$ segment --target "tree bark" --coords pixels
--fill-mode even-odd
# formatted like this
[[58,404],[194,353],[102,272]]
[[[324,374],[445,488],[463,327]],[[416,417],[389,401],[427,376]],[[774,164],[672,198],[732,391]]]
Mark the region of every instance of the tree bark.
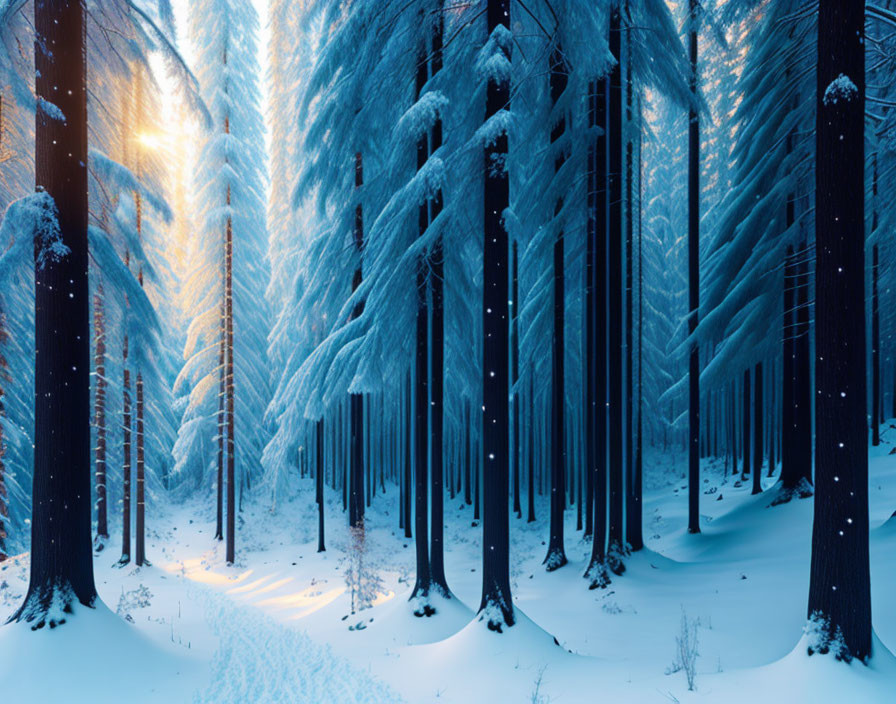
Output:
[[[553,247],[553,329],[551,353],[552,368],[551,381],[551,487],[549,543],[546,556],[543,563],[548,571],[556,570],[567,563],[564,547],[564,513],[567,460],[565,424],[565,284],[564,235],[562,229],[558,228]],[[550,58],[550,89],[552,109],[556,107],[568,85],[568,70],[562,57],[562,48],[558,46],[552,52]],[[554,173],[559,172],[565,161],[565,146],[562,142],[566,128],[566,117],[558,117],[552,127],[550,138],[554,151]],[[555,218],[559,216],[563,204],[562,197],[558,196],[555,205]]]
[[839,657],[865,659],[871,655],[872,639],[869,546],[865,308],[864,201],[865,36],[864,27],[864,3],[819,0],[816,138],[816,437],[815,441],[816,479],[808,612],[829,636],[841,635],[843,646]]
[[[695,333],[698,323],[700,281],[699,274],[700,214],[700,125],[697,110],[698,78],[698,27],[700,7],[700,0],[689,0],[688,33],[690,68],[689,80],[692,97],[692,104],[689,112],[688,169],[688,244],[689,308],[688,331],[691,336]],[[699,448],[700,432],[700,418],[699,349],[696,343],[692,343],[689,355],[688,377],[689,381],[688,478],[688,533],[700,533],[699,510],[700,486]]]
[[617,61],[610,73],[609,82],[608,140],[609,157],[608,180],[609,216],[607,276],[609,291],[608,345],[609,485],[609,515],[607,559],[609,568],[618,575],[625,570],[622,558],[625,552],[624,531],[623,383],[623,359],[622,355],[623,337],[622,247],[623,243],[623,192],[622,188],[623,166],[622,133],[623,129],[621,51],[622,20],[619,6],[611,10],[610,19],[609,44],[610,51]]
[[[480,612],[491,630],[501,631],[515,623],[509,576],[509,514],[508,499],[509,441],[509,379],[507,361],[509,357],[509,247],[504,214],[509,205],[509,181],[506,165],[508,150],[508,135],[504,131],[484,147],[484,187],[483,295],[482,308],[483,334],[483,389],[482,436],[483,456],[487,469],[483,473],[483,579]],[[498,37],[507,61],[511,60],[508,36],[510,32],[510,0],[486,0],[486,18],[488,35]],[[509,109],[510,93],[509,79],[491,74],[487,81],[485,117],[486,121]]]
[[36,112],[35,143],[36,188],[45,190],[55,203],[61,239],[69,251],[57,260],[41,258],[43,241],[35,237],[35,428],[30,579],[27,597],[13,619],[32,623],[33,628],[58,625],[73,611],[75,602],[92,607],[97,597],[94,583],[91,546],[90,427],[90,334],[87,225],[88,220],[85,8],[82,0],[37,1],[34,5],[36,93],[40,101],[52,102],[65,116],[65,121],[52,118],[39,105]]
[[752,495],[759,494],[762,490],[761,485],[763,454],[763,418],[765,410],[763,403],[763,366],[760,362],[755,365],[754,372],[754,444],[753,460]]
[[[107,385],[105,364],[106,360],[106,329],[103,285],[99,282],[94,298],[94,342],[95,348],[94,361],[95,375],[94,394],[94,422],[96,430],[95,468],[96,508],[97,525],[95,546],[97,550],[102,550],[108,537],[107,478],[106,461],[107,457],[106,418],[106,389]],[[0,453],[2,453],[2,441],[0,441]]]
[[607,468],[607,318],[606,312],[607,296],[607,177],[607,103],[608,79],[593,80],[589,86],[589,124],[592,128],[599,127],[602,131],[588,147],[588,203],[587,236],[591,244],[592,276],[590,280],[592,296],[591,313],[589,317],[593,353],[587,360],[588,386],[591,399],[589,406],[592,411],[587,441],[590,445],[592,485],[591,509],[593,513],[592,551],[585,576],[589,581],[589,588],[605,587],[610,581],[606,570]]

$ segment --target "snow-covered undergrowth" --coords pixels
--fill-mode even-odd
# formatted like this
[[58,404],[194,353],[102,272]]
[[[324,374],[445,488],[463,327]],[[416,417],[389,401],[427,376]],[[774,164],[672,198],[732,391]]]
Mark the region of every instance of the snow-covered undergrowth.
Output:
[[[480,597],[480,527],[472,527],[472,508],[446,498],[446,570],[453,597],[431,596],[436,615],[417,618],[408,600],[414,580],[414,545],[397,527],[397,492],[390,488],[369,509],[363,571],[359,574],[346,553],[352,541],[335,495],[327,511],[327,552],[318,553],[311,484],[299,486],[294,498],[272,515],[263,502],[246,501],[240,522],[236,565],[224,565],[223,545],[214,542],[212,505],[191,504],[150,514],[149,568],[113,567],[118,551],[114,541],[95,560],[99,593],[109,608],[79,609],[65,626],[36,634],[18,624],[0,628],[0,672],[5,701],[140,702],[653,702],[891,702],[896,682],[896,599],[896,521],[886,522],[896,505],[896,459],[885,445],[871,461],[871,549],[875,645],[871,664],[837,662],[832,655],[807,655],[806,614],[812,498],[770,507],[774,479],[765,480],[765,493],[755,497],[717,462],[706,462],[701,535],[686,534],[686,493],[677,458],[652,457],[645,508],[646,550],[627,558],[627,571],[604,589],[589,591],[583,576],[591,546],[575,530],[576,506],[569,508],[566,541],[569,564],[552,573],[544,572],[546,501],[537,504],[539,520],[531,525],[512,517],[512,582],[518,623],[498,636],[474,618]],[[0,618],[12,613],[27,588],[27,555],[0,566]],[[379,588],[372,607],[353,613],[346,573],[362,580],[367,569]],[[682,662],[683,613],[695,645],[692,692]]]

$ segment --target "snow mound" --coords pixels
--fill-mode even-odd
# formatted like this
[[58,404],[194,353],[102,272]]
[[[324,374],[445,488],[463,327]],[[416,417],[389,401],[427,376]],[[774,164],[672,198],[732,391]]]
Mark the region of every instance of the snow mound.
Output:
[[184,692],[192,691],[200,685],[204,667],[187,649],[159,646],[105,607],[100,601],[95,609],[78,606],[67,618],[66,623],[54,629],[33,630],[27,623],[13,623],[0,628],[0,679],[3,683],[3,699],[10,702],[90,702],[94,704],[116,704],[125,700],[134,704],[164,701],[183,701]]

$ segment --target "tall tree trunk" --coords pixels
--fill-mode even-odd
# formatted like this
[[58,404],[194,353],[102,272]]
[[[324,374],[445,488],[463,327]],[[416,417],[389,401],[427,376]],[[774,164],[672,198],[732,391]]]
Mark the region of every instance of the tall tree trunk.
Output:
[[[429,316],[427,296],[427,260],[425,253],[421,253],[416,264],[416,315],[414,433],[415,503],[414,507],[416,542],[416,580],[410,599],[416,601],[414,614],[418,616],[431,616],[436,611],[428,602],[432,582],[429,555],[428,477],[429,463]],[[428,77],[427,45],[424,39],[418,48],[415,88],[415,100],[419,101]],[[428,159],[429,149],[428,135],[423,132],[418,139],[416,151],[418,172],[424,167]],[[418,208],[418,238],[424,236],[429,224],[429,204],[425,200]],[[425,21],[421,10],[420,21]]]
[[[106,349],[106,326],[104,306],[104,292],[102,283],[98,283],[94,299],[94,367],[95,371],[94,398],[94,422],[96,430],[95,467],[96,507],[97,524],[95,546],[98,551],[103,549],[108,538],[107,475],[106,461],[107,457],[106,418]],[[2,441],[0,441],[0,453],[2,453]],[[0,340],[3,334],[0,329]]]
[[226,377],[225,373],[226,365],[226,323],[225,306],[222,299],[220,309],[220,321],[218,367],[219,381],[218,408],[216,416],[217,438],[217,471],[216,494],[216,532],[214,538],[218,540],[223,540],[224,534],[223,522],[224,518],[223,502],[224,492],[224,443],[226,431],[225,403],[226,391]]
[[[430,563],[432,584],[440,589],[443,596],[450,597],[444,566],[444,491],[443,482],[444,388],[444,257],[442,240],[440,236],[434,244],[430,253],[431,323],[431,385],[430,392],[431,432],[430,457],[431,493]],[[431,77],[437,76],[442,67],[442,55],[444,24],[441,4],[438,9],[438,18],[433,25],[430,69]],[[439,117],[434,124],[430,138],[430,152],[435,153],[443,145],[442,122]],[[442,194],[440,189],[429,202],[429,222],[435,221],[443,209]]]
[[528,403],[529,412],[528,425],[527,472],[528,483],[527,488],[527,523],[532,523],[536,521],[535,506],[535,423],[534,400],[535,396],[534,389],[534,365],[530,360]]
[[589,317],[593,353],[587,360],[587,383],[591,399],[589,406],[592,412],[587,440],[592,445],[589,472],[593,475],[591,504],[593,513],[592,549],[588,567],[584,575],[589,581],[589,588],[605,587],[610,582],[606,567],[607,473],[607,283],[606,277],[607,259],[607,105],[608,79],[604,78],[589,83],[589,124],[591,128],[599,127],[602,133],[594,138],[588,149],[588,200],[587,237],[591,243],[592,275],[590,280],[592,296],[591,313]]
[[[553,331],[551,353],[552,366],[551,383],[551,477],[550,530],[547,553],[544,561],[547,571],[556,570],[567,563],[564,547],[564,513],[566,477],[565,388],[565,269],[564,236],[562,229],[558,229],[553,246]],[[556,107],[568,85],[568,70],[563,59],[562,48],[558,46],[553,49],[550,58],[550,89],[552,108]],[[566,130],[566,118],[561,116],[552,125],[550,139],[554,150],[554,173],[559,172],[565,161],[565,146],[562,141]],[[562,198],[558,195],[555,205],[555,218],[559,217],[563,203]]]
[[620,575],[625,569],[622,557],[625,551],[624,534],[624,512],[623,401],[623,293],[622,289],[623,201],[623,151],[622,147],[623,111],[621,36],[623,32],[621,10],[618,6],[610,11],[609,49],[617,61],[610,73],[608,126],[609,130],[609,166],[607,174],[609,197],[609,222],[607,276],[609,291],[608,359],[609,463],[609,517],[607,558],[610,569]]
[[35,34],[35,87],[38,98],[54,104],[67,118],[63,121],[50,116],[38,104],[35,132],[36,187],[47,192],[55,204],[62,243],[69,249],[66,255],[56,260],[42,257],[43,241],[35,237],[35,417],[30,582],[25,601],[13,618],[32,623],[34,629],[63,622],[66,614],[73,612],[75,601],[92,607],[97,597],[93,574],[91,542],[90,439],[90,334],[87,225],[88,218],[85,11],[83,0],[37,1],[34,6]]
[[[637,405],[637,425],[636,432],[635,463],[632,481],[632,500],[629,508],[630,516],[628,528],[628,541],[633,552],[643,549],[643,486],[643,384],[643,259],[642,192],[643,171],[642,154],[642,136],[639,128],[638,163],[638,200],[637,205],[638,217],[638,338]],[[639,127],[642,117],[641,101],[639,97],[639,108],[638,113]]]
[[816,141],[816,358],[816,482],[808,615],[821,621],[826,635],[842,637],[841,657],[865,659],[871,655],[872,639],[869,548],[868,481],[864,253],[864,160],[865,60],[864,3],[819,0]]
[[[364,415],[363,396],[359,394],[350,394],[350,417],[349,520],[351,528],[363,529],[364,515],[364,458],[363,454],[364,434]],[[353,292],[360,286],[362,279],[362,261],[364,242],[363,207],[359,198],[356,208],[353,238],[358,260],[352,283]],[[364,184],[362,153],[357,151],[355,158],[355,188],[358,193]],[[356,319],[363,313],[364,303],[358,302],[352,312],[351,318]]]
[[880,331],[879,308],[878,277],[879,262],[878,257],[878,245],[874,244],[872,249],[873,253],[872,274],[872,380],[872,446],[880,446],[881,403],[880,380]]
[[[136,473],[135,564],[140,567],[146,562],[145,555],[145,465],[144,424],[144,385],[142,370],[138,367],[135,386],[136,398]],[[135,192],[135,205],[138,240],[142,240],[142,199],[139,192]],[[138,282],[143,288],[143,277],[142,264],[138,269]],[[138,77],[138,102],[137,109],[139,115],[141,95],[141,84]],[[140,161],[138,156],[137,178],[140,176]]]
[[[504,213],[509,206],[509,181],[506,165],[508,150],[508,135],[503,131],[484,147],[484,217],[482,318],[483,322],[483,392],[482,433],[483,455],[487,470],[483,472],[484,515],[483,526],[483,579],[480,609],[490,629],[500,632],[515,622],[509,576],[508,476],[509,466],[509,378],[507,366],[509,355],[509,248]],[[510,62],[510,0],[486,0],[487,34],[496,40],[506,60]],[[487,83],[485,120],[490,120],[509,108],[510,94],[509,78],[491,73]]]
[[321,418],[315,422],[316,458],[315,474],[316,494],[316,502],[318,506],[318,552],[323,552],[326,550],[325,545],[325,514],[324,491],[324,420],[322,416]]
[[[688,249],[689,307],[688,330],[690,336],[695,333],[698,323],[699,300],[700,188],[700,125],[697,110],[698,76],[698,27],[700,8],[700,0],[689,0],[688,33],[690,68],[689,78],[692,102],[689,114],[688,167]],[[699,449],[700,423],[699,349],[696,343],[692,343],[689,355],[688,377],[689,381],[688,478],[688,533],[700,533],[699,514],[700,482]]]
[[[130,341],[127,332],[125,332],[122,351],[123,377],[122,410],[123,440],[123,484],[122,507],[122,552],[119,564],[124,565],[129,563],[131,558],[131,521],[132,449],[131,374],[128,366],[129,348]],[[125,252],[125,266],[129,265],[129,254]]]
[[518,243],[515,239],[512,244],[512,259],[511,308],[512,312],[511,329],[511,386],[513,390],[513,492],[513,510],[520,519],[522,514],[520,496],[520,469],[521,459],[520,440],[521,436],[520,431],[521,414],[520,407],[520,394],[518,389],[520,352],[519,345],[519,270]]
[[754,439],[752,487],[752,495],[759,494],[762,490],[761,485],[763,454],[763,418],[765,410],[763,403],[763,366],[760,362],[755,365],[754,372]]
[[[234,340],[233,313],[233,235],[232,220],[228,215],[225,233],[225,269],[224,273],[225,285],[225,338],[226,342],[225,377],[226,459],[227,497],[226,532],[226,562],[231,565],[235,560],[235,516],[236,512],[235,481],[235,436]],[[228,183],[226,198],[228,207],[231,203],[231,189]],[[229,134],[229,119],[226,129]]]
[[[5,447],[3,433],[3,420],[6,414],[3,398],[5,393],[3,385],[8,379],[8,364],[3,352],[3,346],[7,341],[9,336],[6,330],[6,318],[3,309],[3,301],[0,297],[0,562],[4,561],[8,555],[8,498],[8,491],[6,486]],[[0,128],[2,128],[2,122],[0,122]]]
[[745,479],[747,475],[751,470],[751,452],[752,448],[751,435],[751,381],[750,368],[744,371],[743,384],[743,412],[742,416],[743,428],[743,435],[742,439],[743,449],[743,465],[741,479]]
[[633,89],[632,76],[631,43],[631,18],[626,0],[626,16],[629,28],[625,35],[625,75],[626,130],[625,185],[625,354],[624,401],[625,425],[625,465],[627,470],[625,488],[625,503],[626,537],[631,538],[631,522],[634,516],[633,503],[634,453],[633,362],[633,248],[634,226],[633,191],[634,159]]

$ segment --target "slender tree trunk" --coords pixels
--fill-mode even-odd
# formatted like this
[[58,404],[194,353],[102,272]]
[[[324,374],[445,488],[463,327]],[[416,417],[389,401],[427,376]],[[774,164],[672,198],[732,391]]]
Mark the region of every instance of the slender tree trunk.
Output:
[[[123,400],[122,411],[123,433],[123,489],[122,512],[122,552],[119,565],[129,564],[131,557],[131,494],[132,444],[131,381],[130,370],[128,366],[129,346],[129,338],[126,332],[124,336],[122,356],[123,364]],[[125,260],[127,265],[130,260],[126,252]]]
[[878,277],[879,262],[878,257],[878,245],[874,244],[872,249],[873,253],[872,274],[872,411],[872,446],[880,446],[881,403],[880,382],[880,331],[879,308]]
[[[103,285],[98,283],[94,299],[94,341],[95,347],[94,362],[95,374],[94,421],[96,429],[95,467],[96,509],[97,524],[95,546],[98,552],[103,549],[108,538],[107,477],[106,462],[107,450],[105,406],[107,381],[105,364],[106,360],[106,329]],[[2,441],[0,441],[0,453],[2,453]],[[0,340],[4,334],[0,329]]]
[[[444,597],[450,597],[444,566],[444,483],[443,479],[444,392],[444,256],[441,237],[436,240],[430,253],[431,289],[431,400],[430,404],[431,420],[431,514],[430,537],[430,565],[432,584],[438,587]],[[444,25],[443,14],[440,10],[433,29],[430,65],[431,76],[438,74],[442,67],[442,50]],[[433,154],[441,148],[443,139],[441,119],[437,119],[430,134],[430,150]],[[441,189],[429,202],[429,218],[431,223],[440,215],[443,206]]]
[[625,570],[622,558],[625,551],[624,528],[623,383],[623,290],[622,270],[623,220],[623,152],[622,148],[623,112],[621,37],[623,29],[620,7],[614,7],[610,15],[609,49],[612,55],[618,59],[610,73],[608,130],[609,168],[607,173],[609,197],[609,222],[607,276],[609,291],[608,347],[609,487],[608,565],[614,573],[620,574]]
[[816,250],[817,264],[816,319],[816,481],[808,616],[822,621],[825,633],[842,637],[841,657],[865,659],[871,655],[872,639],[869,546],[865,309],[864,202],[865,40],[864,25],[864,3],[819,0],[816,141]]
[[[5,407],[3,398],[5,393],[2,385],[8,378],[8,364],[3,352],[3,347],[8,340],[9,336],[6,329],[6,319],[3,307],[3,301],[0,297],[0,563],[9,557],[7,548],[9,516],[8,509],[8,491],[6,486],[5,447],[3,432],[3,420],[6,415]],[[0,121],[0,128],[2,128],[2,121]]]
[[528,402],[529,413],[528,426],[527,473],[528,484],[527,489],[527,523],[532,523],[536,521],[535,506],[535,421],[534,402],[534,364],[530,362]]
[[[359,394],[350,394],[350,416],[349,521],[351,528],[362,529],[364,520],[364,459],[363,455],[364,427],[363,396]],[[363,207],[359,199],[356,207],[353,240],[358,259],[358,264],[353,276],[352,287],[353,292],[360,286],[362,279],[362,261],[364,242]],[[358,193],[364,184],[362,154],[358,152],[355,157],[355,188]],[[360,301],[352,311],[352,319],[358,318],[363,312],[364,304]]]
[[608,586],[610,580],[606,569],[607,511],[607,317],[607,189],[607,107],[608,79],[604,78],[593,82],[589,85],[589,126],[599,127],[602,131],[589,146],[587,236],[593,240],[592,289],[593,300],[591,317],[593,357],[588,360],[588,384],[591,395],[593,412],[587,438],[592,444],[592,463],[588,470],[593,474],[591,503],[593,512],[592,550],[585,576],[591,589]]
[[[638,164],[638,327],[637,418],[635,458],[635,465],[632,480],[632,501],[629,509],[630,514],[628,539],[633,552],[643,549],[643,486],[643,374],[643,240],[642,217],[642,189],[643,175],[642,152],[642,137],[639,129]],[[642,118],[641,104],[639,98],[639,125]]]
[[[625,488],[625,503],[626,537],[630,539],[631,531],[631,522],[634,516],[633,504],[634,454],[634,422],[633,325],[633,255],[634,221],[633,196],[634,152],[633,96],[631,46],[631,29],[625,33],[625,74],[626,129],[625,188],[625,354],[624,401],[625,425],[625,465],[627,470]],[[626,15],[629,26],[631,22],[627,0],[626,1]]]
[[[225,240],[225,333],[226,347],[225,376],[226,458],[227,500],[226,531],[226,562],[231,565],[235,560],[235,516],[236,512],[235,489],[235,413],[234,358],[233,295],[233,234],[232,221],[229,216],[226,223]],[[231,190],[228,184],[227,193],[227,205],[231,204]],[[226,129],[229,133],[229,121]]]
[[324,463],[323,459],[324,451],[324,420],[321,418],[315,422],[316,456],[315,482],[316,484],[316,501],[318,505],[318,552],[323,552],[326,550],[325,545],[325,514],[324,491]]
[[[551,489],[549,542],[546,556],[543,563],[548,571],[556,570],[567,563],[564,547],[564,514],[567,454],[566,450],[565,417],[565,272],[564,233],[558,229],[553,248],[553,331],[551,353],[552,366],[551,385]],[[552,107],[556,107],[568,85],[568,70],[563,60],[562,49],[558,46],[552,52],[550,59],[550,88]],[[566,117],[557,118],[551,130],[551,141],[554,151],[554,173],[559,172],[565,161],[565,146],[562,141],[566,130]],[[555,206],[555,218],[562,210],[562,197],[558,197]]]
[[[690,88],[692,95],[692,105],[689,112],[688,191],[688,249],[689,305],[688,332],[691,336],[695,333],[698,321],[700,282],[699,284],[700,204],[700,126],[697,108],[698,78],[698,27],[700,7],[700,0],[689,0],[688,33],[690,68]],[[700,482],[699,449],[700,421],[699,349],[696,343],[692,343],[689,355],[689,394],[688,493],[688,533],[700,533],[699,514]]]
[[410,373],[407,374],[404,397],[404,462],[405,492],[403,497],[405,508],[405,538],[412,538],[411,519],[411,479],[412,457],[411,453],[412,441],[412,423],[411,412],[412,400],[411,391],[412,385]]
[[[429,314],[427,296],[427,275],[428,263],[425,254],[420,254],[416,266],[416,316],[414,432],[415,502],[414,510],[416,541],[416,581],[410,599],[418,601],[413,613],[418,616],[431,616],[436,610],[427,602],[432,582],[429,555],[428,477],[429,463]],[[416,73],[415,100],[419,100],[428,78],[427,45],[422,40],[418,50]],[[426,165],[429,152],[428,136],[424,133],[419,137],[416,151],[418,172]],[[425,201],[419,206],[418,219],[418,238],[424,236],[429,224],[429,204]]]
[[755,365],[754,372],[754,443],[752,487],[752,494],[757,494],[762,492],[761,484],[763,455],[763,418],[765,410],[763,403],[763,366],[760,362]]
[[[500,632],[515,622],[509,576],[508,476],[509,464],[509,410],[508,405],[509,383],[507,364],[509,357],[509,248],[504,213],[509,206],[509,179],[505,164],[508,153],[508,137],[506,132],[495,137],[484,149],[484,217],[482,318],[483,322],[483,397],[482,428],[483,457],[487,467],[483,474],[484,513],[483,528],[483,584],[480,610],[490,629]],[[497,39],[501,51],[509,62],[510,0],[486,0],[486,18],[488,35]],[[485,120],[490,120],[509,108],[510,94],[509,78],[490,74],[487,85]]]
[[519,390],[517,386],[519,381],[519,359],[520,355],[519,342],[519,299],[518,242],[514,240],[512,246],[512,277],[511,308],[512,312],[511,331],[512,338],[511,347],[511,386],[513,391],[513,510],[520,519],[522,514],[520,496],[520,466],[521,462],[520,437],[520,425],[521,419]]
[[749,368],[744,372],[743,391],[743,412],[742,416],[743,428],[743,436],[742,440],[743,448],[743,465],[741,479],[745,480],[747,473],[751,471],[751,452],[752,448],[751,439],[751,377]]
[[222,299],[220,310],[220,317],[218,369],[219,380],[218,408],[216,417],[217,433],[217,471],[216,494],[216,532],[214,538],[218,540],[223,540],[223,506],[224,484],[224,440],[226,432],[225,404],[226,390],[225,376],[226,346],[226,323],[225,306]]
[[[146,564],[145,551],[145,482],[144,405],[144,385],[142,370],[138,367],[135,386],[136,398],[136,507],[135,525],[135,563],[138,567]],[[136,218],[138,239],[142,240],[142,199],[139,193],[135,193]],[[140,86],[142,85],[138,78],[138,100],[137,111],[141,109],[142,92]],[[138,269],[138,282],[143,288],[143,277],[142,264]],[[140,161],[138,157],[137,175],[139,179],[140,171]]]
[[32,623],[34,628],[62,623],[76,602],[92,607],[97,597],[93,575],[91,540],[90,441],[90,334],[87,227],[88,220],[85,7],[81,0],[51,2],[40,0],[34,3],[36,95],[58,107],[67,118],[63,121],[49,116],[38,104],[35,132],[35,171],[37,188],[46,191],[55,203],[61,239],[69,252],[57,260],[42,256],[43,240],[35,237],[35,419],[30,582],[25,601],[13,618]]

